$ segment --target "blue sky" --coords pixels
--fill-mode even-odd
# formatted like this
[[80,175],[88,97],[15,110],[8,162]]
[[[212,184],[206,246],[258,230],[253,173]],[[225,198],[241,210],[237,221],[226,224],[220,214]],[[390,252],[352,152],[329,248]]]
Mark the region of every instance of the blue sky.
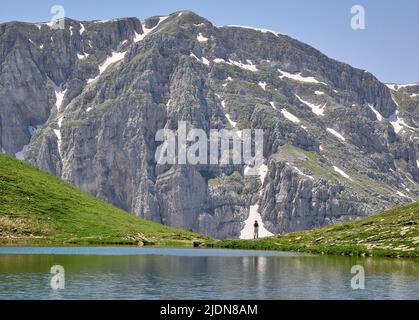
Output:
[[[191,10],[213,22],[215,25],[238,24],[270,29],[286,34],[313,46],[332,58],[348,63],[356,67],[368,70],[384,82],[419,83],[419,1],[413,0],[256,0],[165,0],[40,0],[9,0],[1,2],[0,22],[15,20],[32,22],[47,21],[51,20],[50,8],[57,3],[63,6],[67,17],[83,20],[104,19],[132,16],[143,18],[155,15],[163,15],[184,9]],[[366,30],[354,30],[350,27],[351,15],[351,7],[357,3],[365,7]]]

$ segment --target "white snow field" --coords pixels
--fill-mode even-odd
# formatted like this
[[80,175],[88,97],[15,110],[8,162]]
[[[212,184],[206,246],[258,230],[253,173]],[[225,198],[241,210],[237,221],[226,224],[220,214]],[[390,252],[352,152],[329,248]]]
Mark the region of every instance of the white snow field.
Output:
[[282,74],[278,77],[282,79],[285,78],[287,78],[296,81],[306,83],[322,84],[327,86],[327,84],[318,80],[311,76],[307,77],[302,76],[301,73],[301,72],[296,74],[292,74],[282,70],[278,69],[278,71]]
[[284,108],[285,109],[281,109],[281,112],[284,116],[286,118],[292,122],[295,123],[300,123],[300,119],[293,115],[293,114],[289,112]]
[[91,83],[97,80],[106,70],[109,66],[113,64],[122,60],[125,56],[126,52],[112,52],[111,56],[108,56],[106,60],[100,65],[99,66],[99,75],[94,78],[89,79],[88,78],[87,83]]
[[345,141],[346,140],[344,136],[335,130],[331,128],[329,128],[325,129],[330,133],[334,135],[336,137],[342,141]]
[[333,166],[334,171],[338,173],[342,176],[347,179],[352,180],[350,176],[347,174],[341,169],[335,166]]
[[[259,227],[259,238],[269,237],[274,235],[266,229],[262,220],[260,213],[258,212],[259,208],[259,204],[256,204],[249,207],[249,216],[247,220],[245,220],[245,227],[241,230],[240,239],[253,239],[254,235],[254,229],[253,225],[255,221],[258,221]],[[268,169],[266,165],[264,164],[259,167],[258,171],[261,182],[263,186],[263,184],[267,174]],[[249,167],[245,167],[245,174],[249,171]],[[260,190],[260,195],[262,195],[262,190]]]
[[319,116],[324,116],[325,106],[326,108],[326,103],[322,106],[321,104],[317,105],[316,105],[305,100],[296,94],[295,95],[298,100],[309,107],[313,113]]

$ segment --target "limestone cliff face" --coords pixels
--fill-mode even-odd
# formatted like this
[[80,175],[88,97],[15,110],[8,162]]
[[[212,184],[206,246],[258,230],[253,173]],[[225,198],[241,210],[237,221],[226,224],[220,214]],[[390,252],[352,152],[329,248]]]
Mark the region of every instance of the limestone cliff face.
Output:
[[[419,195],[416,153],[418,149],[418,98],[412,90],[387,87],[369,73],[331,59],[316,50],[285,35],[238,27],[215,27],[208,21],[190,12],[183,12],[164,17],[155,17],[142,21],[135,18],[87,22],[65,19],[65,30],[53,30],[44,24],[9,23],[0,25],[0,144],[3,151],[26,160],[133,214],[169,225],[201,232],[218,238],[238,237],[249,214],[249,207],[256,203],[267,229],[273,233],[304,229],[353,218],[417,199]],[[184,165],[156,165],[155,152],[160,143],[154,140],[158,129],[177,129],[178,121],[185,121],[189,126],[204,129],[231,129],[235,122],[238,129],[264,129],[264,157],[269,170],[262,186],[258,177],[245,176],[244,166]]]

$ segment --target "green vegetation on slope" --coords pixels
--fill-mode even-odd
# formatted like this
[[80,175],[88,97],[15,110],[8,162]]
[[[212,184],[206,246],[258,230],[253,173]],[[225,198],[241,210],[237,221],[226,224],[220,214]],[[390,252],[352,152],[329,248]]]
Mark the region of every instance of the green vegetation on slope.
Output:
[[[329,165],[320,161],[316,153],[311,151],[307,151],[291,145],[286,144],[281,147],[279,152],[275,154],[275,159],[295,163],[300,168],[305,168],[309,170],[310,174],[317,178],[324,178],[332,182],[341,184],[354,190],[360,194],[367,195],[371,194],[371,191],[382,194],[392,194],[393,190],[378,183],[376,181],[365,175],[359,174],[353,170],[345,170],[347,174],[351,176],[351,181],[343,177],[338,173]],[[332,144],[323,144],[324,148],[330,149],[335,148]],[[338,154],[339,151],[336,149],[335,154]]]
[[59,244],[68,245],[83,244],[87,245],[102,244],[111,244],[177,246],[191,246],[194,239],[203,239],[204,237],[191,232],[168,227],[138,218],[114,207],[76,188],[52,175],[43,172],[23,162],[0,153],[0,244],[6,244],[55,245]]
[[165,226],[135,217],[85,193],[52,175],[43,172],[23,162],[0,153],[0,244],[19,245],[90,245],[109,244],[177,246],[191,246],[194,239],[206,240],[206,245],[210,247],[273,250],[286,250],[317,253],[353,255],[369,255],[411,257],[417,258],[419,253],[419,202],[414,204],[370,216],[360,220],[329,226],[307,231],[298,232],[257,240],[234,240],[214,241],[194,233]]
[[324,227],[307,231],[298,232],[256,240],[227,240],[215,242],[209,242],[205,245],[212,247],[269,250],[279,250],[329,254],[381,256],[419,258],[419,201],[417,203],[402,207],[393,209],[383,213],[375,214],[359,220]]

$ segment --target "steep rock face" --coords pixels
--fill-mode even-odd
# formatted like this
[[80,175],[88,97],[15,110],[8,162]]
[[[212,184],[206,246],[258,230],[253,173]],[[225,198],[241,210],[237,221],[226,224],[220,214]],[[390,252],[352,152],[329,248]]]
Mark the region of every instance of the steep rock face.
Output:
[[[418,149],[417,101],[412,92],[388,88],[369,73],[331,59],[314,49],[287,36],[240,27],[215,27],[208,21],[190,12],[183,12],[164,17],[155,17],[142,21],[134,18],[106,21],[82,22],[66,19],[64,30],[52,30],[48,26],[16,23],[0,25],[0,42],[5,49],[0,54],[0,144],[4,151],[18,156],[135,215],[169,225],[201,232],[218,238],[238,237],[249,214],[249,207],[258,202],[262,220],[269,231],[275,233],[304,229],[353,218],[417,199],[419,195],[416,153]],[[264,129],[264,157],[269,170],[262,186],[258,176],[246,176],[245,165],[157,165],[155,158],[156,149],[162,143],[154,140],[158,129],[178,129],[179,120],[186,122],[189,128],[214,129]]]
[[[66,18],[64,30],[53,30],[46,24],[33,24],[13,22],[0,25],[0,41],[2,48],[0,55],[0,107],[1,131],[1,146],[8,153],[15,154],[28,144],[33,133],[38,127],[43,125],[54,111],[54,106],[58,99],[56,93],[61,91],[64,84],[67,90],[63,103],[65,103],[79,94],[82,86],[80,82],[95,73],[98,68],[93,66],[108,53],[119,46],[122,40],[128,36],[134,36],[135,32],[142,32],[141,23],[136,19],[126,19],[104,24],[91,22],[77,22]],[[84,32],[87,27],[89,32]]]
[[267,222],[267,227],[275,233],[282,233],[291,230],[300,230],[309,229],[355,217],[365,214],[365,205],[360,198],[342,194],[344,188],[338,184],[334,184],[322,179],[314,181],[310,179],[300,179],[293,169],[289,167],[283,162],[273,163],[269,171],[267,186],[265,188],[265,193],[262,199],[263,215]]

